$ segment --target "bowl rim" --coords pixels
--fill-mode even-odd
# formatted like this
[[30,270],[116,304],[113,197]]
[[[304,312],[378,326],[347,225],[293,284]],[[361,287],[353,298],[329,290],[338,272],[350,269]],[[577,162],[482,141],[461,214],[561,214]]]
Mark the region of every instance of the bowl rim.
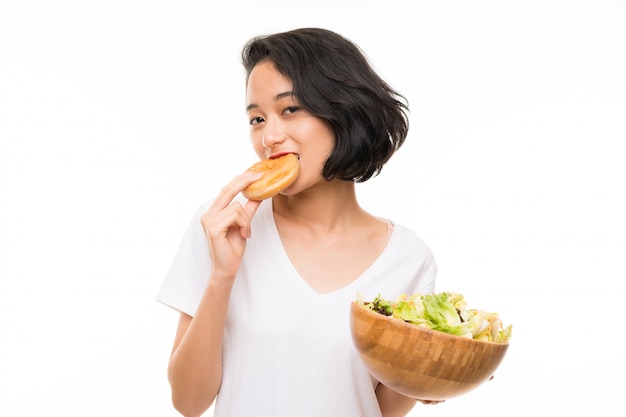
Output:
[[351,311],[355,308],[359,308],[363,310],[367,313],[375,315],[379,318],[395,324],[399,326],[404,326],[412,329],[417,328],[418,330],[438,336],[445,335],[456,338],[460,338],[469,341],[475,342],[481,344],[501,346],[509,346],[509,341],[503,342],[488,341],[465,337],[452,334],[437,330],[431,329],[414,324],[392,316],[388,316],[365,307],[357,301],[351,301]]

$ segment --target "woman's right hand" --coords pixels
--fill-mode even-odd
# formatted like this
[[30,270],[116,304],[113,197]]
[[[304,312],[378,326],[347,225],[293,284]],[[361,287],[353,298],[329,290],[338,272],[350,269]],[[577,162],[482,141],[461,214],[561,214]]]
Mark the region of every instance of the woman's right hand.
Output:
[[239,268],[246,244],[246,240],[251,234],[250,222],[261,202],[249,200],[244,206],[237,201],[233,202],[234,197],[250,184],[260,179],[263,175],[259,173],[244,172],[223,188],[207,211],[201,218],[201,222],[209,247],[213,269],[211,275],[212,279],[227,279],[232,280]]

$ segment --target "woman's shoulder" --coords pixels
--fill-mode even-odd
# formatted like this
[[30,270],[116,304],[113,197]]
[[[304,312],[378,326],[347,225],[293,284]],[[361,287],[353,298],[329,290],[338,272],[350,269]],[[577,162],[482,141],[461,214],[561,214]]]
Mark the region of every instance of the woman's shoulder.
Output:
[[387,219],[385,219],[393,225],[393,231],[390,242],[400,247],[404,248],[411,253],[415,253],[416,250],[429,257],[433,256],[431,249],[424,239],[410,227],[403,224],[397,223]]

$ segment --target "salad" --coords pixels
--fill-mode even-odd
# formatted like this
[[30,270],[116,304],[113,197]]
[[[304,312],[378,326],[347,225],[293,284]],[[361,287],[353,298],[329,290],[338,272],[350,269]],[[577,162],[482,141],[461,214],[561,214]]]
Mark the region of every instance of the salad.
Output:
[[450,292],[443,292],[438,294],[415,294],[409,297],[405,294],[399,296],[394,302],[384,299],[379,295],[372,301],[365,301],[362,295],[358,294],[357,303],[363,307],[384,315],[389,316],[426,328],[476,340],[501,343],[508,343],[512,335],[512,325],[504,326],[497,313],[468,308],[464,296],[458,293]]

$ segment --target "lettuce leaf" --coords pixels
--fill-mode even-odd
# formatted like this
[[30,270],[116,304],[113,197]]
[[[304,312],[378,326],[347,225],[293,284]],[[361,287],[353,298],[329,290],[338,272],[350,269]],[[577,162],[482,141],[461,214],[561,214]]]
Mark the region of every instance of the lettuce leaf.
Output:
[[392,316],[397,319],[431,329],[463,337],[486,341],[504,343],[510,341],[512,334],[512,325],[504,326],[497,313],[467,308],[467,303],[463,295],[455,292],[444,292],[437,294],[415,294],[409,297],[404,294],[400,295],[394,302],[384,299],[379,295],[371,302],[365,301],[362,295],[358,293],[357,302],[364,307],[388,316]]

